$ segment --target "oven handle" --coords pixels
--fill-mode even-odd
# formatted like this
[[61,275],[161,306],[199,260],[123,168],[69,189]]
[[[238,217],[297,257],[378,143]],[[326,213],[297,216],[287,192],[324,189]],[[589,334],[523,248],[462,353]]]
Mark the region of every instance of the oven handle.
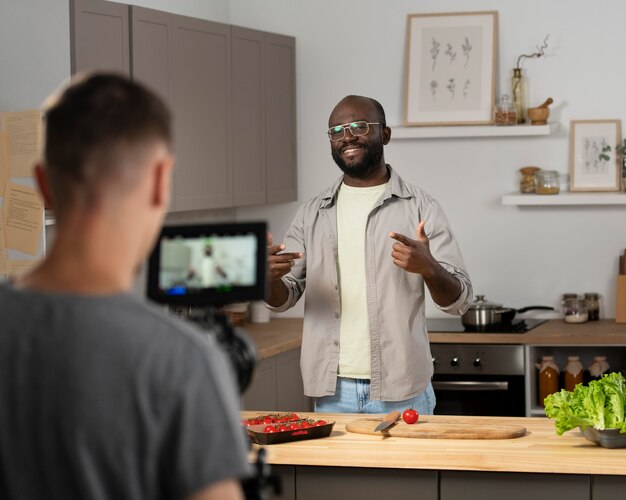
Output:
[[461,381],[433,381],[432,385],[435,390],[440,390],[444,391],[446,390],[469,391],[504,391],[508,390],[508,381],[494,382]]

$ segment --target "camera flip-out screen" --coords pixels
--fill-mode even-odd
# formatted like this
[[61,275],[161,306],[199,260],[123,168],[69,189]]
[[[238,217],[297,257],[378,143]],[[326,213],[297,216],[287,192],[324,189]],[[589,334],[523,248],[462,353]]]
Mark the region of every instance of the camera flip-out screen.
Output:
[[248,222],[244,223],[210,224],[171,226],[163,228],[148,263],[148,279],[147,294],[149,298],[159,303],[174,305],[199,306],[218,306],[235,302],[253,300],[264,300],[266,290],[266,224],[262,222]]

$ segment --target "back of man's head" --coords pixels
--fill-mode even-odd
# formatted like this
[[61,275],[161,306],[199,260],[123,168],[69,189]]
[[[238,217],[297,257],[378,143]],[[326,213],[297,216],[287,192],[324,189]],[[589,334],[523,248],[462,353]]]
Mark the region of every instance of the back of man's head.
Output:
[[50,192],[57,218],[61,219],[68,208],[89,209],[100,203],[104,197],[121,193],[134,186],[142,176],[142,160],[154,143],[161,143],[169,148],[171,143],[171,117],[168,109],[161,99],[143,86],[121,75],[104,73],[79,76],[58,95],[53,97],[45,108],[46,133],[44,155],[44,161],[47,169]]

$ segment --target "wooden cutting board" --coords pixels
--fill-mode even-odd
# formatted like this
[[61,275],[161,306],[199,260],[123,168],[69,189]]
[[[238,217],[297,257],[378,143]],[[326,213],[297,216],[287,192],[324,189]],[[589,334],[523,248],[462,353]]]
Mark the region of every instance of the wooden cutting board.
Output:
[[387,430],[376,432],[375,427],[381,422],[382,418],[359,419],[350,421],[346,425],[346,430],[355,433],[397,437],[443,439],[508,439],[520,437],[526,435],[526,428],[511,424],[499,424],[489,425],[478,423],[465,423],[434,421],[429,421],[427,416],[421,416],[416,424],[408,425],[401,420]]

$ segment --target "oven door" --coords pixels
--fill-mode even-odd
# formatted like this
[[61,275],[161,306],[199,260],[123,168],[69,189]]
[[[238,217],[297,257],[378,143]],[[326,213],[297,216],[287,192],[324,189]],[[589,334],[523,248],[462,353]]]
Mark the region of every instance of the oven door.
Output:
[[525,416],[524,387],[524,375],[483,375],[435,374],[432,380],[432,384],[436,395],[436,403],[435,414],[448,415],[505,416]]

